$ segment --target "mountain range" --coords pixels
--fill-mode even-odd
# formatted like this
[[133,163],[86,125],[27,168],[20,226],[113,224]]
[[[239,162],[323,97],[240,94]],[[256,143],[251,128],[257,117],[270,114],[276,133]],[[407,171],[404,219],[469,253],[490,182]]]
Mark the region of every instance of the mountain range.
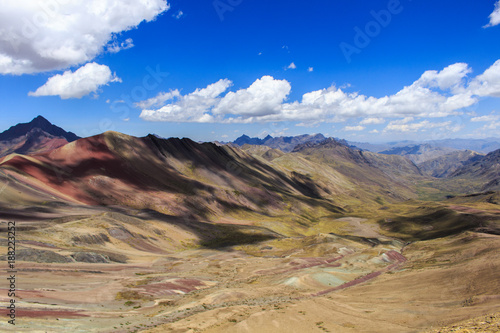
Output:
[[422,145],[428,145],[432,147],[459,150],[472,150],[484,154],[500,149],[500,138],[472,139],[463,139],[457,138],[455,139],[451,139],[431,140],[420,142],[406,140],[383,143],[350,142],[350,144],[363,149],[375,152],[390,151],[391,149],[403,147],[412,147]]
[[304,134],[306,135],[292,136],[285,137],[283,136],[274,138],[268,134],[264,139],[255,138],[257,137],[252,138],[246,135],[242,135],[234,141],[232,143],[238,146],[242,146],[246,144],[253,145],[262,145],[266,146],[286,152],[292,151],[296,146],[301,144],[310,142],[314,143],[318,143],[326,139],[325,135],[319,134],[310,135]]
[[[335,206],[339,197],[358,197],[369,203],[381,196],[393,200],[415,198],[417,193],[414,183],[435,177],[455,182],[459,179],[475,179],[480,190],[497,190],[500,176],[497,171],[499,160],[498,150],[485,156],[472,151],[438,147],[428,144],[394,147],[389,150],[376,153],[360,149],[343,140],[325,137],[321,134],[259,139],[242,136],[230,145],[218,145],[211,143],[197,143],[187,139],[164,139],[154,135],[138,138],[114,132],[83,139],[56,126],[40,116],[29,123],[17,125],[0,134],[5,157],[0,160],[0,169],[12,175],[24,175],[23,181],[59,197],[86,204],[132,204],[136,207],[147,207],[142,202],[148,201],[148,207],[168,207],[178,213],[185,207],[196,207],[197,215],[205,217],[212,215],[222,216],[231,206],[232,210],[259,212],[281,210],[280,202],[284,200],[295,201],[298,196],[306,197],[309,204]],[[223,199],[223,192],[230,190],[241,194]],[[170,201],[165,194],[177,195],[176,203]],[[139,193],[134,194],[137,187],[144,189],[144,197]]]
[[[498,284],[500,237],[500,149],[487,153],[410,143],[375,153],[343,140],[316,135],[257,139],[244,136],[232,143],[195,142],[187,138],[136,137],[112,131],[81,139],[38,116],[31,123],[16,125],[0,135],[4,149],[0,162],[0,220],[17,222],[16,256],[19,280],[24,282],[18,303],[25,323],[47,327],[56,332],[66,332],[69,326],[78,331],[124,331],[131,323],[144,332],[181,331],[193,326],[209,332],[265,331],[276,315],[299,319],[286,327],[288,331],[311,331],[323,328],[325,319],[335,315],[333,331],[416,332],[492,313],[498,309],[499,288]],[[7,253],[7,223],[1,223],[0,247]]]

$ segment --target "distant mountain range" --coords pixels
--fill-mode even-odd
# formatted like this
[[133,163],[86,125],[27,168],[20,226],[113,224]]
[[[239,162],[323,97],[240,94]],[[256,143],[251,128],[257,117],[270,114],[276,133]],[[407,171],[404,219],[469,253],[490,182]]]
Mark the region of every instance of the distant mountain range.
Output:
[[[33,178],[32,187],[41,182],[45,183],[43,192],[63,198],[94,204],[122,204],[134,198],[135,206],[151,199],[159,205],[167,205],[181,211],[186,205],[205,214],[220,213],[230,206],[253,211],[273,211],[285,195],[290,202],[308,198],[308,207],[327,204],[336,209],[338,201],[362,203],[408,199],[417,196],[415,184],[423,181],[432,182],[436,177],[444,179],[440,186],[466,193],[470,190],[500,190],[500,150],[484,155],[474,151],[439,146],[451,141],[442,140],[439,144],[402,142],[378,153],[359,148],[345,140],[326,138],[321,134],[284,137],[251,138],[245,135],[228,144],[197,143],[187,139],[164,139],[154,135],[137,138],[113,132],[83,139],[54,125],[41,116],[28,123],[17,125],[0,134],[0,167],[0,171],[14,172]],[[242,194],[238,197],[223,199],[227,187]],[[179,201],[171,201],[166,193],[176,194],[184,199],[184,206],[179,206]],[[495,141],[479,141],[470,145],[494,147]],[[136,192],[137,188],[148,189],[142,194]],[[196,203],[189,199],[196,192]],[[16,157],[10,153],[23,154]],[[214,194],[218,199],[213,202]]]
[[0,157],[13,153],[26,154],[42,153],[59,147],[80,138],[72,132],[68,132],[59,127],[52,124],[42,116],[38,116],[28,123],[18,124],[1,133],[0,134]]
[[304,135],[283,137],[283,136],[275,138],[269,135],[262,139],[256,137],[252,138],[246,135],[243,135],[232,142],[234,144],[238,146],[242,146],[246,144],[253,145],[262,145],[266,146],[286,152],[290,152],[298,145],[310,142],[315,143],[321,142],[327,138],[324,135],[320,134],[309,135]]
[[[405,141],[392,142],[381,144],[377,144],[354,142],[338,139],[333,139],[337,142],[354,149],[359,149],[385,155],[394,155],[406,157],[416,165],[422,173],[433,177],[444,178],[449,176],[470,161],[474,161],[479,158],[484,154],[500,148],[500,139],[491,138],[487,139],[473,139],[469,140],[459,139],[434,140],[425,142]],[[296,148],[305,144],[312,145],[322,142],[327,138],[321,134],[305,135],[287,137],[273,137],[269,135],[263,139],[255,138],[243,135],[231,143],[240,146],[249,145],[266,146],[286,153],[294,151]],[[266,151],[267,155],[262,157],[266,158],[279,155],[278,151]]]
[[[373,152],[385,154],[389,154],[407,156],[413,160],[409,155],[426,155],[422,160],[417,158],[416,163],[420,163],[438,156],[447,154],[456,150],[469,150],[484,154],[500,149],[500,138],[474,139],[450,139],[436,140],[421,142],[407,140],[384,143],[372,143],[348,141],[336,138],[336,140],[342,142],[346,145]],[[286,152],[290,152],[298,145],[310,142],[317,143],[327,138],[322,134],[317,134],[309,135],[305,134],[296,136],[287,136],[273,137],[269,135],[262,139],[255,137],[250,137],[244,134],[230,143],[240,146],[247,144],[254,145],[263,145]]]
[[362,149],[377,152],[390,151],[396,148],[406,148],[422,145],[427,145],[436,148],[441,148],[459,150],[470,150],[485,154],[495,150],[500,149],[500,138],[487,138],[485,139],[454,139],[432,140],[423,142],[411,141],[408,140],[404,141],[398,141],[378,144],[362,142],[350,142],[348,143]]
[[411,160],[416,164],[419,164],[439,157],[451,153],[457,150],[452,148],[446,147],[442,147],[434,146],[430,144],[417,144],[419,145],[400,146],[379,152],[380,154],[391,155],[396,155],[408,157]]
[[441,178],[445,178],[451,175],[466,164],[479,159],[485,155],[469,150],[457,150],[450,153],[444,155],[440,155],[434,158],[428,159],[423,162],[419,163],[418,166],[422,172],[433,177]]

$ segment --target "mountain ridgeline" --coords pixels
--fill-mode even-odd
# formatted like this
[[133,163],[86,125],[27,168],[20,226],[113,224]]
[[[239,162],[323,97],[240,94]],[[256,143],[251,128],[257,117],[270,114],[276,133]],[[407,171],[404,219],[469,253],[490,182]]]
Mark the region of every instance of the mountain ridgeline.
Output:
[[[383,153],[377,153],[357,148],[344,140],[325,138],[322,134],[259,139],[242,136],[231,144],[197,143],[189,139],[164,139],[154,135],[139,138],[113,132],[82,139],[53,125],[42,117],[37,117],[30,123],[17,125],[1,134],[4,157],[0,159],[0,175],[6,178],[16,179],[17,186],[34,195],[33,190],[73,202],[103,205],[126,205],[144,209],[149,208],[176,215],[191,215],[206,219],[214,219],[223,216],[251,216],[258,215],[277,216],[289,207],[288,211],[293,220],[301,220],[351,210],[357,205],[378,207],[383,204],[418,198],[423,188],[433,187],[433,179],[441,178],[440,188],[455,194],[468,193],[472,190],[485,191],[500,189],[500,150],[484,155],[471,151],[463,151],[423,144],[394,148]],[[311,217],[312,210],[319,216]]]
[[290,152],[298,145],[306,143],[318,143],[326,139],[325,135],[319,134],[309,135],[305,135],[293,136],[284,137],[284,136],[274,138],[268,134],[264,139],[255,138],[257,137],[252,138],[246,135],[243,135],[231,143],[236,144],[234,145],[242,146],[246,144],[253,145],[261,145],[266,146],[286,152]]

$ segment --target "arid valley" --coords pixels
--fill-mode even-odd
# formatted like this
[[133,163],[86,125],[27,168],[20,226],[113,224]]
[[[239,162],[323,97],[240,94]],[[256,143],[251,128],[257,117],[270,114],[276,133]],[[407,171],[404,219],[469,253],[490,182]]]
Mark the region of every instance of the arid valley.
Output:
[[[7,272],[8,221],[15,222],[16,327],[0,320],[1,331],[30,332],[493,332],[499,331],[500,293],[500,152],[466,154],[427,148],[411,156],[369,152],[337,139],[307,136],[247,144],[198,143],[188,139],[165,139],[152,135],[140,138],[114,132],[79,139],[39,116],[30,123],[17,125],[0,135],[3,156],[0,160],[0,253]],[[8,285],[0,285],[3,316],[8,319]],[[462,165],[449,175],[437,177],[431,174],[447,164]],[[422,161],[412,162],[417,158],[433,160],[434,170]]]

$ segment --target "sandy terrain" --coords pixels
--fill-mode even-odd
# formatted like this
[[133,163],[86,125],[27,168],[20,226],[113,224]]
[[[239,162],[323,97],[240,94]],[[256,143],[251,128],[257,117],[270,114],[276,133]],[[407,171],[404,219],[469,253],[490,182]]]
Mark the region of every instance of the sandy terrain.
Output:
[[[342,219],[350,231],[349,237],[330,234],[320,234],[303,237],[283,237],[252,244],[245,244],[219,249],[190,248],[199,237],[172,224],[150,219],[147,228],[139,218],[127,217],[126,212],[103,213],[102,208],[74,207],[75,216],[67,217],[67,208],[61,208],[53,212],[58,218],[47,220],[36,228],[26,215],[26,230],[20,233],[17,251],[31,249],[30,255],[17,263],[17,325],[14,329],[4,321],[0,323],[1,331],[32,332],[137,332],[403,332],[419,332],[500,311],[500,236],[469,232],[438,239],[414,243],[402,248],[402,243],[380,235],[374,226],[359,218]],[[101,254],[107,263],[75,261],[75,252]],[[70,262],[33,262],[53,258],[33,249],[57,254],[59,258],[69,258]],[[85,238],[81,231],[84,223],[87,233],[103,234],[102,238]],[[6,288],[0,288],[2,309],[8,300]],[[366,241],[367,236],[380,238],[382,242],[376,245]],[[122,264],[115,261],[120,254],[126,258]],[[97,256],[83,257],[95,260]],[[135,217],[145,213],[135,212]]]

